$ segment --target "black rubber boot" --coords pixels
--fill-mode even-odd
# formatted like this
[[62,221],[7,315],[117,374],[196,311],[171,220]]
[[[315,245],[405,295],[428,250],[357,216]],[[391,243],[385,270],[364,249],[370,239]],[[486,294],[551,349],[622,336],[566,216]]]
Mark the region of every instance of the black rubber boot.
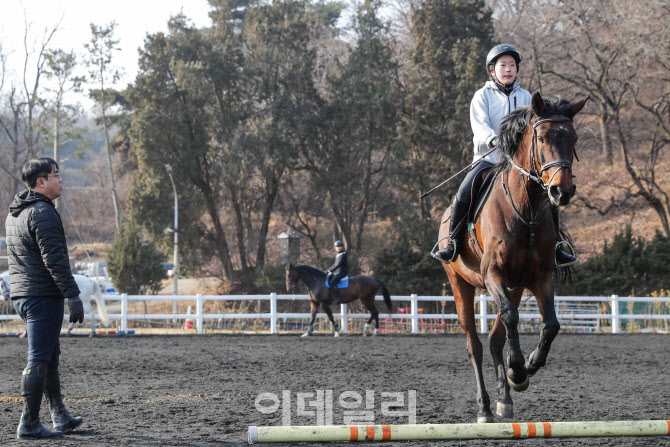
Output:
[[43,427],[40,422],[39,413],[46,380],[46,363],[40,363],[30,368],[26,368],[23,372],[21,384],[21,394],[23,398],[23,411],[19,425],[17,429],[17,439],[37,439],[61,437],[63,432],[57,431],[51,431]]
[[568,242],[564,240],[560,232],[559,213],[558,207],[554,206],[551,206],[552,210],[552,215],[554,220],[555,226],[555,230],[557,238],[556,251],[555,249],[556,265],[559,267],[566,266],[572,264],[577,260],[576,256],[565,251],[561,248],[562,244],[568,244]]
[[455,197],[451,210],[449,240],[445,248],[436,252],[434,256],[444,263],[449,263],[455,261],[458,255],[456,244],[456,242],[462,232],[465,222],[461,222],[466,219],[470,204],[466,202],[461,202]]
[[342,298],[340,293],[339,289],[335,288],[333,291],[336,297],[332,304],[335,305],[343,304]]
[[83,423],[82,417],[72,417],[65,407],[62,399],[59,372],[55,371],[47,373],[45,393],[49,406],[53,423],[53,428],[63,433],[69,433]]

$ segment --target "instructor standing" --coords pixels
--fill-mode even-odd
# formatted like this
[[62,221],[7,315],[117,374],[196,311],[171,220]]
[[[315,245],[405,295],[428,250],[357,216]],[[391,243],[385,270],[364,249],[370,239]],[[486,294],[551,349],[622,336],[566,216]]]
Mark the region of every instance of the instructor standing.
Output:
[[[62,401],[58,368],[60,351],[59,337],[64,316],[64,299],[68,299],[70,322],[82,322],[84,318],[83,305],[79,296],[80,292],[71,273],[67,245],[61,219],[52,202],[60,196],[63,188],[57,161],[44,157],[30,160],[22,166],[22,179],[28,189],[24,190],[16,195],[10,207],[6,222],[7,247],[12,301],[17,312],[26,324],[28,343],[27,365],[22,374],[21,393],[23,400],[23,410],[17,431],[17,439],[33,439],[57,437],[72,430],[82,424],[82,418],[70,416]],[[55,431],[47,430],[40,422],[39,413],[43,394],[47,399]]]

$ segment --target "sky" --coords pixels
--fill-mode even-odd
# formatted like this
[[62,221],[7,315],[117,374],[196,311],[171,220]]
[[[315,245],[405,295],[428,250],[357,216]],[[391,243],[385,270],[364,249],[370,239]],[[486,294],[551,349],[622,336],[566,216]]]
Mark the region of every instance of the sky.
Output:
[[[107,1],[85,0],[0,0],[0,43],[3,53],[7,55],[7,75],[5,83],[10,79],[21,79],[24,59],[24,45],[25,23],[28,22],[34,49],[38,47],[46,29],[53,29],[57,24],[59,29],[54,35],[49,46],[53,49],[59,48],[69,52],[73,50],[80,55],[85,53],[84,44],[91,39],[90,23],[102,26],[116,20],[117,26],[115,35],[119,42],[120,50],[114,56],[113,65],[122,69],[124,75],[115,87],[120,90],[133,80],[137,72],[138,48],[143,46],[145,35],[167,30],[167,23],[170,17],[182,12],[198,27],[210,26],[211,22],[208,16],[210,8],[207,0],[121,0]],[[80,98],[84,107],[89,106],[84,98]]]

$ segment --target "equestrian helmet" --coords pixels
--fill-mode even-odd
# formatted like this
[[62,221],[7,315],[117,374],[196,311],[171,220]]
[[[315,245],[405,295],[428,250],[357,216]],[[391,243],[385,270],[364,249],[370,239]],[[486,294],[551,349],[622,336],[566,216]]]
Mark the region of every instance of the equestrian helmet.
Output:
[[491,73],[490,72],[493,68],[497,59],[501,56],[506,54],[510,55],[515,59],[517,67],[519,66],[522,59],[521,55],[515,48],[510,45],[505,44],[501,44],[492,48],[489,52],[486,59],[486,64],[487,72]]
[[342,246],[344,246],[344,244],[341,240],[337,240],[334,244],[335,247]]

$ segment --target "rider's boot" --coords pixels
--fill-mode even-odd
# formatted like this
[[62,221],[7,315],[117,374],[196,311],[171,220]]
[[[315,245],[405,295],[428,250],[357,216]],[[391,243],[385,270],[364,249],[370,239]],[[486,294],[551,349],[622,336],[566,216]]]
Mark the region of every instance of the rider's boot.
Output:
[[336,297],[332,304],[334,305],[343,304],[342,298],[340,293],[339,289],[335,288],[333,291]]
[[[577,259],[575,255],[574,250],[569,242],[562,237],[559,226],[559,211],[557,206],[551,206],[553,219],[554,219],[555,229],[557,240],[555,253],[556,259],[556,265],[559,267],[564,267],[575,263]],[[572,253],[569,253],[563,250],[564,245],[568,247]]]
[[66,409],[62,399],[59,372],[57,371],[49,371],[47,375],[45,390],[45,394],[51,413],[53,424],[53,428],[64,433],[69,433],[83,423],[82,417],[72,417]]
[[58,431],[51,431],[42,426],[40,422],[39,413],[45,385],[47,369],[46,362],[42,362],[24,369],[21,382],[21,394],[23,398],[23,410],[17,431],[17,439],[32,439],[53,438],[62,436],[62,432]]
[[452,204],[450,222],[450,231],[448,243],[443,249],[436,252],[434,256],[444,263],[449,263],[455,260],[458,255],[456,242],[460,235],[462,229],[465,225],[462,221],[466,219],[470,204],[467,202],[462,202],[455,198]]

